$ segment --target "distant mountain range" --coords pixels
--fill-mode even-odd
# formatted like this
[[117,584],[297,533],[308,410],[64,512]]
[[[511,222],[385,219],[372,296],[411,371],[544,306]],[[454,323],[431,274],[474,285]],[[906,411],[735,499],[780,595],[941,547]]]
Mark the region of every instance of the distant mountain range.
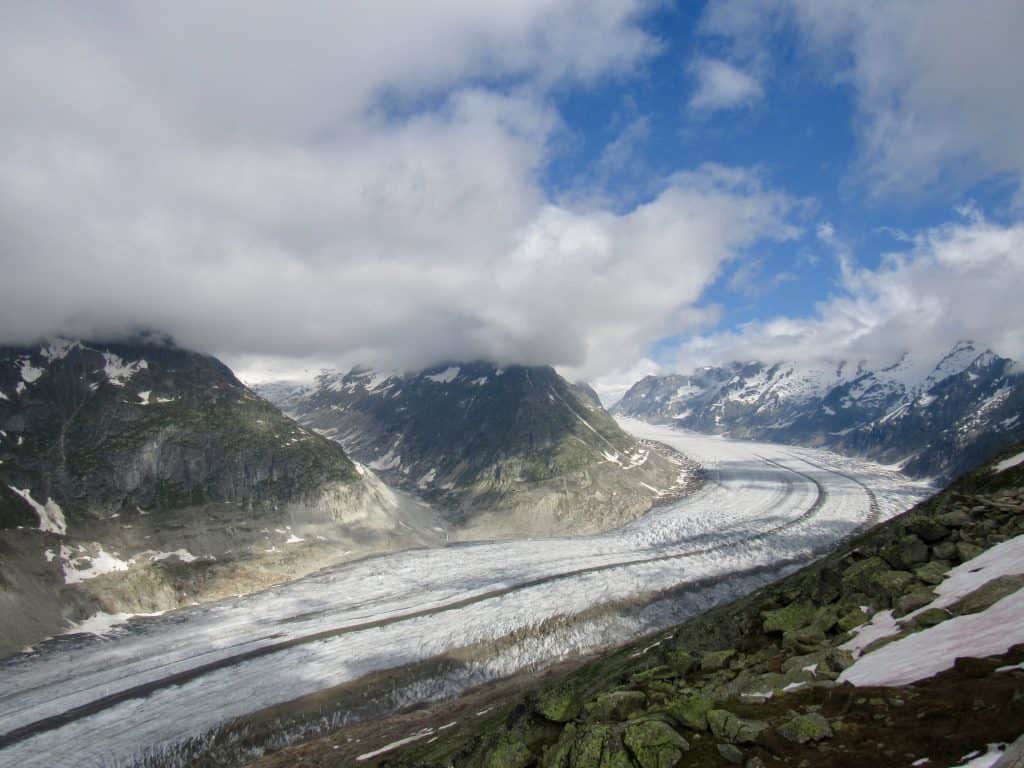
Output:
[[262,386],[259,391],[304,425],[340,442],[351,455],[381,474],[388,482],[416,493],[439,505],[464,537],[520,534],[538,535],[603,530],[633,518],[676,491],[681,465],[627,435],[602,407],[590,387],[569,384],[550,367],[497,367],[486,362],[446,363],[414,373],[392,374],[362,368],[322,373],[312,387]]
[[0,628],[0,653],[58,632],[96,612],[150,612],[257,588],[318,568],[343,554],[436,542],[439,534],[417,535],[404,523],[398,498],[371,473],[353,463],[338,444],[300,426],[242,384],[220,361],[163,343],[99,343],[62,340],[31,348],[0,348],[0,613],[7,619]]
[[701,368],[688,375],[649,376],[636,383],[612,410],[617,414],[709,433],[828,448],[901,466],[910,476],[949,479],[976,466],[998,450],[1024,438],[1024,373],[1018,363],[963,340],[933,365],[919,365],[907,354],[887,367],[872,369],[858,363],[841,363],[828,369],[791,363],[769,364],[751,362]]

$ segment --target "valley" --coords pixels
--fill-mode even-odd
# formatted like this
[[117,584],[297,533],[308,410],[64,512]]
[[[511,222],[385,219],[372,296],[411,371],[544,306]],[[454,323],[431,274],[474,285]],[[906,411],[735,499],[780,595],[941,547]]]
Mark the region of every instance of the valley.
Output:
[[[876,464],[815,450],[705,436],[624,420],[621,426],[638,438],[663,442],[703,465],[704,481],[699,489],[615,530],[593,535],[450,544],[384,555],[342,565],[250,595],[131,621],[104,637],[67,635],[5,660],[0,675],[0,766],[172,765],[209,753],[236,765],[260,754],[265,745],[243,737],[252,714],[285,704],[316,714],[277,733],[272,747],[342,722],[345,685],[385,670],[403,669],[376,703],[361,700],[363,716],[379,716],[415,703],[453,696],[476,685],[616,643],[673,623],[754,589],[831,548],[864,525],[891,518],[930,492],[931,487]],[[435,665],[441,656],[450,662],[441,674]],[[331,691],[339,694],[332,710]]]

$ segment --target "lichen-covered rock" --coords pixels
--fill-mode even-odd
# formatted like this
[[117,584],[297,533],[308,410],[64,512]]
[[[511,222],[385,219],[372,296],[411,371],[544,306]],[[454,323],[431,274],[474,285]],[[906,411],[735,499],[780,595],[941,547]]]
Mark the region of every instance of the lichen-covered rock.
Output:
[[719,709],[710,711],[707,715],[709,727],[715,737],[731,743],[754,743],[760,733],[768,728],[768,724],[762,721],[741,718],[726,710]]
[[896,602],[896,608],[894,612],[895,616],[902,616],[927,605],[935,599],[935,593],[930,590],[920,589],[916,589],[900,597]]
[[541,768],[568,768],[577,736],[577,730],[575,724],[569,723],[563,730],[559,740],[544,751],[540,764]]
[[945,541],[934,545],[933,550],[932,550],[934,557],[940,560],[950,560],[957,556],[957,551],[956,544],[951,541]]
[[898,541],[883,550],[882,556],[890,566],[896,569],[909,569],[916,565],[927,562],[929,553],[927,544],[918,537],[912,534],[903,537]]
[[964,541],[959,541],[956,545],[956,554],[961,562],[965,562],[981,554],[984,550],[983,548],[971,543]]
[[536,705],[536,711],[548,720],[555,722],[567,722],[576,718],[579,714],[582,708],[578,691],[569,686],[562,685],[544,690],[539,696]]
[[843,614],[838,621],[839,628],[844,632],[848,632],[860,625],[866,623],[870,620],[870,616],[859,608],[854,608]]
[[585,707],[590,720],[613,721],[619,721],[627,719],[630,715],[643,709],[646,705],[646,695],[639,691],[624,691],[620,690],[602,694]]
[[495,745],[491,748],[482,764],[483,768],[525,768],[535,762],[535,757],[520,734],[506,732],[500,736]]
[[717,750],[724,759],[730,763],[740,765],[743,761],[743,753],[734,745],[726,743],[726,744],[717,744]]
[[716,651],[705,653],[701,658],[701,670],[704,672],[712,672],[720,670],[726,667],[731,659],[736,655],[736,651],[731,648],[726,650]]
[[942,582],[950,565],[933,560],[913,570],[915,576],[924,583],[932,585],[936,585]]
[[673,768],[679,761],[683,753],[690,749],[689,743],[669,725],[659,720],[634,721],[626,726],[622,740],[642,768]]
[[908,522],[907,528],[910,532],[926,542],[933,543],[940,541],[948,537],[950,532],[948,528],[933,518],[928,516],[919,514],[912,516]]
[[833,736],[833,731],[828,721],[822,716],[816,713],[809,713],[796,716],[776,730],[784,738],[793,743],[804,744],[810,741],[819,741]]
[[817,608],[811,601],[800,601],[776,610],[762,612],[763,628],[766,633],[781,633],[792,632],[803,628],[811,624],[817,615]]
[[977,613],[985,610],[1000,600],[1016,592],[1024,586],[1024,575],[1004,575],[989,581],[949,606],[948,610],[955,615],[961,615]]
[[921,629],[937,625],[950,618],[951,614],[947,610],[940,608],[930,608],[916,615],[909,623],[910,627]]
[[707,713],[714,708],[714,704],[709,698],[696,694],[684,694],[670,701],[666,708],[667,713],[674,719],[682,725],[696,731],[706,730],[708,726]]

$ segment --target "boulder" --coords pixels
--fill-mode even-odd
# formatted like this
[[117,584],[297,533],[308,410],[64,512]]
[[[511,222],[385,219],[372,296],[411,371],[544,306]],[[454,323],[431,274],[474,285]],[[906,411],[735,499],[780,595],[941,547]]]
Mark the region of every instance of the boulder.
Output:
[[713,735],[719,739],[732,743],[750,744],[755,742],[760,733],[768,728],[768,724],[762,721],[741,718],[726,710],[719,709],[710,711],[707,715],[709,727]]
[[921,581],[927,584],[936,585],[942,582],[946,573],[949,569],[949,565],[933,560],[920,566],[914,570],[915,576]]
[[630,715],[643,709],[646,705],[646,695],[639,691],[631,691],[621,690],[602,694],[586,706],[588,719],[603,721],[621,721],[627,719]]
[[535,708],[538,713],[548,720],[555,722],[569,722],[578,716],[582,708],[578,692],[570,686],[562,685],[544,690],[539,696]]
[[641,768],[673,768],[679,761],[683,753],[690,749],[689,743],[669,725],[659,720],[632,721],[624,730],[623,741]]
[[719,753],[727,762],[738,765],[743,763],[743,754],[737,747],[731,744],[717,744],[717,750]]
[[916,565],[927,562],[929,550],[927,545],[920,537],[913,535],[908,535],[903,537],[897,542],[884,549],[881,554],[887,563],[895,569],[909,569]]
[[947,608],[953,615],[962,615],[982,612],[1000,600],[1016,592],[1024,586],[1024,575],[1006,575],[994,578],[958,600]]
[[800,601],[776,610],[766,611],[761,614],[763,621],[763,628],[766,633],[784,633],[798,630],[811,624],[815,618],[818,610],[814,604],[809,601]]
[[796,716],[778,729],[778,733],[784,738],[791,742],[798,744],[804,744],[810,741],[816,741],[833,737],[833,732],[828,721],[818,713],[810,713]]
[[952,542],[942,542],[935,545],[934,546],[932,551],[935,558],[943,560],[950,560],[956,556],[956,544]]
[[910,532],[926,542],[931,543],[936,543],[948,537],[950,532],[948,528],[933,518],[923,515],[915,515],[908,521],[907,528]]
[[961,541],[956,544],[956,552],[957,556],[961,562],[965,562],[981,554],[984,550],[975,544],[964,541]]
[[933,601],[936,597],[935,593],[930,590],[924,589],[916,589],[901,596],[896,602],[894,614],[896,617],[903,616],[927,605]]
[[704,672],[713,672],[718,671],[726,667],[731,659],[736,655],[736,651],[731,649],[726,650],[716,651],[705,653],[701,658],[701,670]]
[[681,725],[696,731],[706,730],[708,726],[707,713],[714,708],[714,704],[709,698],[694,694],[685,694],[670,701],[667,707],[667,713]]

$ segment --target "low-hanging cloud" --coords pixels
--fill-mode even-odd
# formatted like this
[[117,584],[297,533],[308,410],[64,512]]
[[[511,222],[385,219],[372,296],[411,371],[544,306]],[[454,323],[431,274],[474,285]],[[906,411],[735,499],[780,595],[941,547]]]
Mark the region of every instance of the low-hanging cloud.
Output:
[[639,358],[650,341],[693,327],[704,316],[695,303],[725,262],[762,237],[793,237],[787,218],[790,201],[745,171],[708,166],[664,179],[647,203],[625,212],[548,200],[539,181],[561,121],[551,105],[550,88],[630,72],[660,48],[638,23],[649,4],[632,0],[539,0],[491,7],[468,1],[447,4],[444,14],[414,2],[360,4],[358,11],[338,3],[304,4],[299,8],[231,3],[201,6],[164,3],[8,11],[0,37],[0,89],[7,104],[0,118],[0,266],[8,277],[0,286],[0,342],[24,342],[45,335],[110,336],[147,328],[169,333],[182,344],[238,359],[277,358],[358,359],[394,367],[417,367],[445,359],[481,357],[498,361],[561,364],[588,376]]
[[734,332],[712,334],[692,340],[681,348],[676,366],[686,370],[700,364],[734,360],[791,361],[833,364],[840,361],[866,361],[876,366],[890,364],[905,352],[912,352],[911,362],[926,371],[958,340],[974,340],[1016,360],[1024,360],[1024,304],[1020,300],[1020,287],[1024,282],[1024,223],[1000,224],[985,220],[977,209],[964,208],[962,221],[933,228],[911,237],[909,250],[886,255],[878,269],[859,268],[831,230],[829,239],[842,263],[842,276],[834,296],[821,302],[813,314],[806,317],[780,317],[748,324]]

